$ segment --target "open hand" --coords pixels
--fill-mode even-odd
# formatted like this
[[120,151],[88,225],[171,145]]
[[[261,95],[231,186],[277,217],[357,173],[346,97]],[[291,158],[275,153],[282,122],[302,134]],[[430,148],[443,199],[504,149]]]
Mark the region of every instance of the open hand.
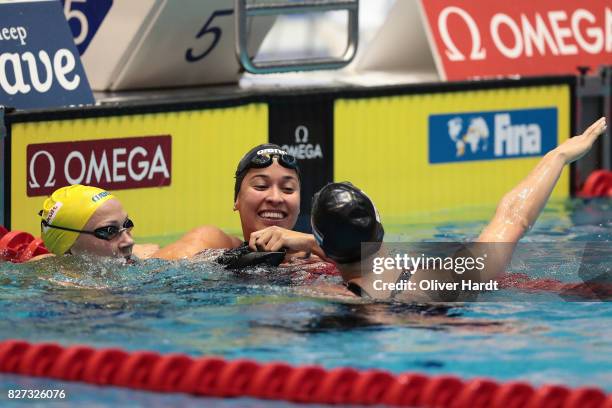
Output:
[[594,123],[580,135],[571,138],[557,147],[557,151],[561,154],[567,164],[574,162],[584,156],[592,147],[592,146],[597,139],[607,128],[606,119],[602,117]]

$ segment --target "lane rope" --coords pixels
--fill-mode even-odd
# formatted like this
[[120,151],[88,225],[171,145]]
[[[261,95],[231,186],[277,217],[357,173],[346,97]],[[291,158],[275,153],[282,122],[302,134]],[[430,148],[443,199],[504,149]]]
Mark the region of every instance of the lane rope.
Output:
[[148,351],[128,352],[117,348],[99,349],[78,345],[65,347],[52,343],[33,344],[20,340],[7,340],[0,343],[0,372],[70,381],[77,381],[100,386],[113,386],[164,393],[181,393],[218,398],[247,397],[270,400],[281,400],[300,403],[372,405],[465,408],[557,407],[562,408],[612,408],[612,394],[606,395],[602,390],[592,387],[571,388],[561,385],[546,385],[534,387],[527,383],[514,381],[504,383],[484,378],[465,380],[450,375],[432,376],[416,373],[394,374],[380,370],[359,371],[352,368],[337,368],[328,370],[315,365],[293,366],[281,362],[262,364],[245,358],[231,361],[216,357],[193,358],[182,354],[163,355]]

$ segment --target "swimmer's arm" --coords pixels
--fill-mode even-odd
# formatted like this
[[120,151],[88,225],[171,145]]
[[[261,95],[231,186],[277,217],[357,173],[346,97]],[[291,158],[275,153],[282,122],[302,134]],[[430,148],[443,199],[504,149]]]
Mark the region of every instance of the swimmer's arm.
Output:
[[491,279],[499,272],[503,271],[510,260],[516,244],[521,238],[533,225],[549,198],[565,165],[574,162],[586,154],[600,135],[606,130],[606,123],[605,118],[600,118],[587,129],[583,134],[571,138],[553,150],[546,154],[530,174],[512,190],[503,197],[498,206],[494,217],[490,223],[482,232],[476,242],[485,243],[507,243],[495,246],[494,257],[489,259],[487,266],[495,266],[487,274],[483,274],[483,280]]
[[546,154],[530,174],[513,189],[504,196],[497,206],[496,213],[491,221],[478,237],[477,242],[494,242],[515,243],[532,227],[551,194],[565,165],[565,161],[562,155],[555,149]]
[[326,259],[325,253],[316,242],[314,235],[298,232],[275,226],[271,226],[252,233],[249,238],[249,247],[254,250],[267,251],[279,251],[284,248],[290,252],[303,252],[308,255],[312,253],[323,259]]
[[171,260],[191,257],[206,249],[214,249],[233,248],[237,247],[241,244],[240,240],[227,234],[217,227],[211,226],[202,226],[192,230],[187,233],[177,241],[168,245],[152,254],[150,258],[158,258]]

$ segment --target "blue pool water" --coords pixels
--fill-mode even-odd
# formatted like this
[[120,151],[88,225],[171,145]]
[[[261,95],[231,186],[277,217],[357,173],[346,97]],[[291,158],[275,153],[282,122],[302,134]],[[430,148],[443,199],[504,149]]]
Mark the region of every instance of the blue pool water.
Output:
[[[96,347],[119,347],[129,350],[155,350],[163,353],[180,352],[195,356],[216,355],[231,359],[246,357],[260,361],[284,361],[294,364],[319,364],[326,367],[382,368],[396,373],[414,371],[430,374],[450,373],[465,378],[482,376],[504,381],[518,378],[535,384],[560,383],[571,386],[592,385],[612,392],[612,302],[566,302],[554,294],[529,294],[507,291],[500,301],[481,302],[445,307],[416,307],[411,305],[353,302],[327,295],[319,285],[339,283],[337,277],[323,277],[308,285],[293,273],[276,269],[256,269],[235,274],[207,262],[174,262],[149,261],[128,267],[117,263],[63,258],[24,265],[0,264],[0,340],[15,338],[36,342],[49,341],[64,345],[87,344]],[[575,201],[549,206],[524,242],[563,242],[571,245],[593,240],[603,244],[612,242],[612,204],[608,201]],[[0,374],[0,406],[8,405],[7,389],[65,389],[68,398],[52,406],[194,406],[202,400],[186,395],[162,395]],[[491,211],[486,209],[468,221],[450,223],[397,220],[389,227],[387,239],[405,241],[436,240],[467,240],[477,235]],[[551,253],[537,260],[537,269],[519,272],[569,281],[556,266],[558,255]],[[287,406],[254,400],[208,400],[206,406]],[[611,251],[600,260],[602,265],[612,265]],[[20,404],[35,406],[30,400]]]

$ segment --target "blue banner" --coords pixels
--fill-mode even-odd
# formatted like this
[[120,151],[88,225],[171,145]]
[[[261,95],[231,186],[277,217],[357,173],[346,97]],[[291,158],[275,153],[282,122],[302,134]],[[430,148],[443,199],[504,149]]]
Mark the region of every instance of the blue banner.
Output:
[[77,47],[80,54],[83,55],[113,5],[113,0],[61,0],[64,10],[65,17],[68,22]]
[[538,156],[543,155],[557,146],[557,108],[540,108],[518,110],[438,114],[429,116],[429,163],[450,163],[466,161],[503,159]]
[[94,99],[59,0],[42,0],[34,2],[0,3],[0,104],[21,109],[43,108],[93,103]]

